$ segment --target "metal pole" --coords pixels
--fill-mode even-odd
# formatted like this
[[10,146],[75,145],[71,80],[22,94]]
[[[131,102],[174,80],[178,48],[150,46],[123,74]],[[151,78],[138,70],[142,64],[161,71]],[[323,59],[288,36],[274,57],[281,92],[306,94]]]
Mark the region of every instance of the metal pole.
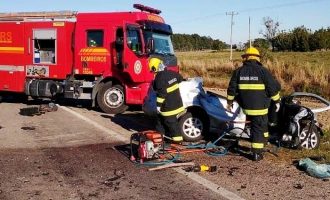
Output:
[[251,39],[250,26],[250,15],[249,17],[249,47],[253,46],[251,44]]
[[234,23],[233,20],[233,16],[238,14],[239,13],[233,11],[231,12],[226,12],[226,15],[231,15],[231,28],[230,43],[230,61],[232,61],[232,28]]

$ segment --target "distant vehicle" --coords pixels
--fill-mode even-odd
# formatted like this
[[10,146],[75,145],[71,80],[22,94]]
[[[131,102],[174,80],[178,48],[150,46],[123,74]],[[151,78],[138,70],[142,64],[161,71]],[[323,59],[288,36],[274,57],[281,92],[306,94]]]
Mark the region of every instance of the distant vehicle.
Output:
[[125,111],[129,105],[141,105],[151,83],[155,75],[149,71],[148,60],[153,57],[161,58],[166,65],[174,71],[178,71],[177,60],[175,56],[171,39],[172,31],[171,26],[165,23],[163,18],[159,15],[162,11],[135,3],[134,8],[140,10],[135,12],[87,13],[80,13],[68,11],[58,12],[34,12],[12,13],[0,13],[0,92],[21,93],[34,98],[56,98],[61,97],[73,99],[91,99],[93,107],[97,105],[106,113],[120,113]]

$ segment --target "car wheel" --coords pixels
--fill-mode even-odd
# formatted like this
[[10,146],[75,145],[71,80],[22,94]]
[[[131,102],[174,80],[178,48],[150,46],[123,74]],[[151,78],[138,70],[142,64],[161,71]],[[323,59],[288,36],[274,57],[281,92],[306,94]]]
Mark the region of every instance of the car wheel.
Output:
[[121,113],[127,110],[128,106],[125,103],[125,95],[123,87],[120,85],[114,85],[110,82],[104,84],[102,88],[100,90],[97,96],[97,100],[98,104],[102,111],[106,113],[112,114],[116,114]]
[[179,120],[180,131],[182,135],[184,140],[190,142],[194,142],[198,141],[202,139],[205,131],[206,131],[207,124],[204,122],[206,121],[199,116],[198,116],[190,112],[186,112]]
[[307,124],[309,125],[305,126],[299,135],[300,145],[301,148],[308,149],[315,149],[319,147],[320,143],[320,134],[316,126],[315,125],[311,125],[314,127],[310,128],[311,124]]

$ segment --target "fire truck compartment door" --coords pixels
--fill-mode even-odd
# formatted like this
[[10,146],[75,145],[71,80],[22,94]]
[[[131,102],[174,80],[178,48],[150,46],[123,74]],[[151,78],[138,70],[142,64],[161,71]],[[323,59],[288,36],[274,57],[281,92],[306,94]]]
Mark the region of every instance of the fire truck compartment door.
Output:
[[0,91],[20,92],[23,92],[24,90],[25,75],[24,66],[4,65],[0,65]]
[[131,24],[124,23],[124,43],[123,62],[122,60],[123,66],[123,71],[127,73],[134,82],[144,82],[145,80],[145,75],[147,72],[147,68],[146,57],[144,51],[144,46],[142,30],[141,31],[140,26],[141,25],[129,23]]

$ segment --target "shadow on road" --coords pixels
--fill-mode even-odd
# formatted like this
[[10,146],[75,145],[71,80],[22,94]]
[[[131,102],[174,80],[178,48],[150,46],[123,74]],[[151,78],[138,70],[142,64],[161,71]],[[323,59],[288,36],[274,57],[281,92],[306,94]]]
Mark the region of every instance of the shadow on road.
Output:
[[126,112],[119,114],[115,114],[115,115],[103,113],[99,108],[93,108],[90,100],[65,99],[60,98],[56,101],[52,101],[46,98],[44,99],[34,99],[30,97],[28,98],[27,96],[18,94],[8,94],[0,93],[1,98],[0,102],[11,103],[21,103],[26,105],[26,108],[21,108],[23,109],[18,110],[18,113],[25,116],[34,116],[40,114],[39,110],[40,106],[44,105],[48,105],[50,103],[54,103],[58,104],[62,106],[66,106],[78,108],[83,108],[89,110],[93,110],[99,112],[101,117],[110,119],[112,122],[117,124],[127,130],[133,130],[138,132],[148,130],[153,130],[156,122],[153,118],[146,116],[142,111],[141,106],[130,106]]
[[113,122],[119,125],[125,129],[128,130],[133,130],[138,132],[148,130],[154,129],[155,119],[151,118],[147,116],[142,112],[135,112],[131,113],[127,112],[122,114],[117,114],[113,116],[104,114],[101,114],[101,117],[110,119]]

